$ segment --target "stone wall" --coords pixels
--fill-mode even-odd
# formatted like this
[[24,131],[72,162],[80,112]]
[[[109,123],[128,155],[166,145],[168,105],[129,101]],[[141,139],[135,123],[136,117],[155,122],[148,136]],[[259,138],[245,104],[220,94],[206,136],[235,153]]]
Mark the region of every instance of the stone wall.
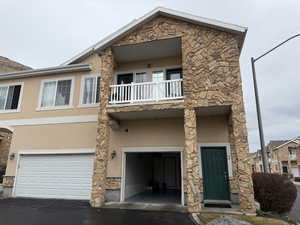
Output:
[[2,140],[0,140],[0,166],[6,166],[8,158],[9,151],[11,143],[12,134],[5,132],[0,132],[0,138],[1,136]]
[[107,107],[109,99],[109,88],[113,78],[112,76],[113,72],[113,57],[112,52],[109,47],[106,51],[104,51],[101,57],[101,69],[100,92],[100,108],[98,116],[97,141],[96,151],[95,154],[94,171],[92,184],[91,205],[95,207],[99,207],[103,205],[105,201],[106,182],[107,166],[109,147],[109,137],[110,133],[109,120],[109,116],[107,112]]
[[93,182],[92,205],[100,206],[104,203],[105,179],[107,160],[109,128],[107,122],[109,118],[109,113],[173,108],[184,109],[185,148],[184,153],[184,158],[186,166],[185,183],[185,190],[187,194],[187,205],[190,212],[199,211],[201,207],[200,202],[200,196],[201,186],[199,174],[198,154],[196,135],[196,111],[209,106],[228,106],[230,110],[230,117],[228,121],[230,128],[229,136],[232,154],[233,178],[232,182],[235,191],[239,193],[241,210],[246,213],[255,213],[251,173],[246,161],[248,150],[247,134],[239,64],[239,57],[238,36],[214,29],[192,24],[174,19],[159,16],[141,26],[113,44],[115,46],[134,44],[168,38],[181,37],[184,98],[184,102],[169,105],[164,104],[107,108],[109,92],[109,85],[113,78],[113,58],[110,46],[102,53],[101,86],[101,98],[95,167],[95,174]]

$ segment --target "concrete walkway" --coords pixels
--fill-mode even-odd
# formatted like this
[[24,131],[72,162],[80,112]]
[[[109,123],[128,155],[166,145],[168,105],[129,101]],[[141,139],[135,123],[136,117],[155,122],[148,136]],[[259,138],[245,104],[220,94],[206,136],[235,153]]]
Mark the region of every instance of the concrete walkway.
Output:
[[18,225],[22,224],[31,225],[108,225],[131,225],[135,224],[140,225],[172,225],[176,224],[185,225],[194,225],[193,221],[190,218],[189,214],[185,213],[166,212],[134,210],[114,209],[95,209],[90,207],[88,202],[82,201],[49,200],[16,199],[2,199],[0,202],[0,225]]

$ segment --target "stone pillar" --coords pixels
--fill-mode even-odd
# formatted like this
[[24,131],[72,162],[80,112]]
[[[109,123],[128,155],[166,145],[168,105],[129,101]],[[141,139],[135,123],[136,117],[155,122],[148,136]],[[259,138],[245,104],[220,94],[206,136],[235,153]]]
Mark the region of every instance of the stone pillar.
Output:
[[101,58],[101,62],[100,95],[100,108],[98,116],[98,123],[97,134],[96,143],[97,141],[95,156],[94,167],[94,171],[92,183],[92,191],[91,198],[90,202],[93,207],[101,207],[105,202],[106,179],[107,171],[107,166],[109,147],[110,129],[109,122],[110,118],[107,112],[107,106],[109,101],[110,85],[113,78],[113,56],[110,48],[105,50],[100,57]]
[[255,214],[254,194],[251,173],[251,171],[247,163],[248,147],[247,132],[246,127],[245,114],[242,105],[233,105],[231,113],[229,119],[229,134],[231,149],[235,156],[235,164],[237,184],[238,185],[240,206],[242,212],[248,214]]
[[187,196],[186,197],[186,202],[189,212],[199,212],[201,208],[200,190],[201,190],[200,184],[199,167],[199,161],[197,145],[197,139],[196,114],[194,108],[186,108],[184,111],[184,120],[185,142],[184,156],[186,168],[186,174],[185,184]]

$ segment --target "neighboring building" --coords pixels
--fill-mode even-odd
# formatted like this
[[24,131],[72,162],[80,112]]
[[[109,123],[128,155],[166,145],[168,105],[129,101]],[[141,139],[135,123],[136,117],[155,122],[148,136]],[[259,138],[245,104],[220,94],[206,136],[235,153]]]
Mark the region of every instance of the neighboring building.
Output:
[[274,148],[272,152],[272,156],[274,159],[273,163],[274,167],[278,168],[278,170],[274,170],[274,172],[277,172],[281,174],[287,174],[292,176],[293,177],[300,177],[300,137],[296,138],[288,141]]
[[6,110],[2,109],[0,124],[3,129],[13,132],[13,136],[4,183],[6,195],[18,197],[89,199],[93,207],[101,207],[107,202],[134,202],[183,204],[191,212],[197,212],[210,204],[237,204],[242,212],[252,214],[255,210],[251,173],[246,160],[248,153],[248,144],[239,60],[240,54],[247,29],[242,27],[163,8],[157,8],[141,18],[124,27],[60,66],[7,74],[0,76],[1,87],[21,88],[16,109]]
[[[289,140],[274,140],[270,141],[266,148],[268,156],[269,167],[273,173],[285,174],[289,175],[293,177],[300,177],[300,137]],[[255,153],[253,157],[252,166],[256,172],[261,172],[263,171],[261,151],[260,150]]]
[[[5,172],[8,154],[10,146],[11,137],[11,133],[5,132],[7,131],[0,128],[0,185],[2,182],[2,176],[3,176]],[[0,56],[0,74],[16,71],[25,70],[31,69],[31,68],[14,61],[11,60],[5,57]],[[4,92],[0,92],[0,97],[3,93]],[[0,89],[1,91],[1,87],[0,85]]]
[[12,72],[17,71],[27,70],[31,69],[33,69],[29,67],[14,61],[8,58],[1,56],[0,57],[0,74]]

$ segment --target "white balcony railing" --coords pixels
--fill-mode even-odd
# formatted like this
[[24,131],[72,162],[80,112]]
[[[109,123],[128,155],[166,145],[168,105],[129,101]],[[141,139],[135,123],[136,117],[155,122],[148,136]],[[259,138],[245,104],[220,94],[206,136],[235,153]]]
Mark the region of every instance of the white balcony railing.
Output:
[[168,80],[156,82],[150,82],[136,83],[116,85],[110,85],[110,99],[109,103],[111,104],[132,103],[150,101],[155,101],[172,100],[184,98],[183,97],[182,79],[175,80]]

